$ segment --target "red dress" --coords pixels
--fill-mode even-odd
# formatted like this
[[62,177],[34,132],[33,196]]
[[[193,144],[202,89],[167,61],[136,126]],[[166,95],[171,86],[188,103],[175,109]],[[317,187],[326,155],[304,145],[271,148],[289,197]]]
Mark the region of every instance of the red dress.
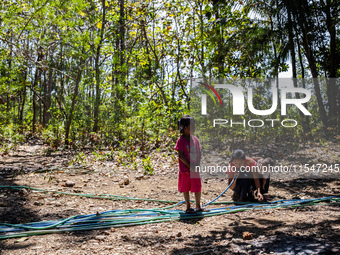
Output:
[[[201,180],[198,172],[194,173],[190,173],[190,169],[179,159],[179,169],[178,188],[179,192],[189,192],[187,191],[196,192],[201,192]],[[175,150],[184,152],[184,155],[189,163],[192,165],[196,165],[199,164],[200,151],[201,147],[198,138],[192,135],[190,137],[190,141],[182,135],[181,135],[176,144]]]

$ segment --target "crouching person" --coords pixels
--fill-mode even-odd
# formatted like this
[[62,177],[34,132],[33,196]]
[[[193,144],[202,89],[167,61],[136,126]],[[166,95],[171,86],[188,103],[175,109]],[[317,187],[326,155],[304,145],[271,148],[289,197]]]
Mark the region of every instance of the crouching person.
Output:
[[[261,188],[259,178],[259,176],[256,172],[256,168],[257,164],[255,160],[246,156],[244,150],[235,150],[232,155],[229,162],[230,163],[229,167],[228,176],[228,183],[230,184],[235,177],[235,180],[231,187],[230,187],[234,192],[232,199],[237,202],[255,201],[256,199],[259,201],[263,201],[263,196],[261,192]],[[255,184],[256,189],[255,194],[256,192],[256,198],[254,194],[253,183]]]

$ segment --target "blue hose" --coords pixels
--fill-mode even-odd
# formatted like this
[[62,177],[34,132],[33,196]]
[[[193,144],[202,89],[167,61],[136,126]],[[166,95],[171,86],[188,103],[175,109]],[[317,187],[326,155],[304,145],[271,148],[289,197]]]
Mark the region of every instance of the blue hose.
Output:
[[236,179],[238,175],[235,175],[235,176],[232,181],[229,185],[221,194],[211,201],[203,205],[202,207],[209,205],[214,202],[219,198],[229,189]]
[[[189,219],[207,217],[248,210],[287,207],[305,206],[323,202],[331,202],[340,203],[340,195],[330,197],[314,199],[306,199],[300,200],[296,199],[284,200],[279,200],[271,202],[261,203],[247,203],[240,205],[218,208],[214,208],[209,211],[195,214],[185,214],[182,210],[158,209],[138,209],[116,210],[103,212],[99,214],[79,215],[73,216],[65,219],[26,223],[27,224],[16,224],[0,223],[0,240],[3,239],[42,234],[56,233],[68,231],[72,231],[100,229],[114,227],[122,227],[133,226],[151,223],[163,222],[184,219]],[[238,176],[235,176],[233,180],[227,188],[216,198],[203,206],[211,204],[223,195],[231,186]],[[184,204],[183,200],[175,205]]]

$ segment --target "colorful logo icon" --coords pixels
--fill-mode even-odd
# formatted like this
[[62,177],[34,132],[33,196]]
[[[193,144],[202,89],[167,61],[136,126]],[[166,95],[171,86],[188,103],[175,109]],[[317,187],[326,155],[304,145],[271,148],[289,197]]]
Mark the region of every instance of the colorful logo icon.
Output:
[[221,106],[223,106],[222,101],[219,95],[215,89],[211,86],[202,82],[199,82],[199,84],[201,84],[205,86],[205,88],[197,87],[199,89],[203,91],[209,95],[212,99],[214,102],[216,106],[217,104],[217,103],[214,96],[213,97],[212,91],[215,94],[219,101]]

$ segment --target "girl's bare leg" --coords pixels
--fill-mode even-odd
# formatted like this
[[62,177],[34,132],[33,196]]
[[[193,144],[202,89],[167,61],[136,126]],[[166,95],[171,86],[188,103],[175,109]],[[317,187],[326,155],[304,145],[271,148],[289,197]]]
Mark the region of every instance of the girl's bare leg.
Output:
[[183,192],[184,197],[186,206],[188,210],[190,207],[190,197],[189,192]]
[[196,192],[195,194],[196,206],[196,210],[200,209],[201,207],[200,201],[201,199],[201,192]]

